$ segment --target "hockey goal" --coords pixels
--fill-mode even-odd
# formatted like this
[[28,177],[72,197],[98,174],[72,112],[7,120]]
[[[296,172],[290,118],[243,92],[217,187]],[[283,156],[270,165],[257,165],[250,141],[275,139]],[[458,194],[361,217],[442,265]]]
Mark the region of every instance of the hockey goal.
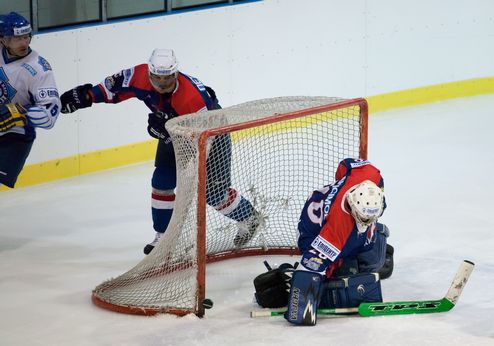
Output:
[[[160,312],[181,315],[193,313],[199,316],[204,314],[203,300],[205,296],[206,263],[243,256],[277,254],[296,254],[297,224],[301,209],[306,199],[313,190],[332,182],[339,161],[347,157],[367,158],[367,104],[365,99],[345,99],[322,97],[280,97],[249,102],[224,109],[173,118],[166,125],[174,144],[177,166],[177,183],[175,207],[170,225],[154,250],[132,269],[116,278],[104,282],[94,289],[92,299],[96,305],[114,311],[133,314],[152,315]],[[226,168],[215,172],[230,180],[233,188],[251,202],[262,221],[260,229],[250,241],[239,247],[234,245],[233,240],[237,232],[237,223],[221,214],[208,204],[206,186],[208,182],[208,165],[213,160],[229,160],[214,166]],[[226,146],[220,155],[213,155],[215,142]],[[215,188],[210,184],[207,189]]]

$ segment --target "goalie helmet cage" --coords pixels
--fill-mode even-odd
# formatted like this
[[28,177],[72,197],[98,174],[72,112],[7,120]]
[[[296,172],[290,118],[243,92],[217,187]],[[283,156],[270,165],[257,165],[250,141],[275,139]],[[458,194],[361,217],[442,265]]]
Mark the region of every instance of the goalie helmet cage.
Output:
[[[303,205],[312,191],[332,182],[339,162],[346,157],[367,158],[367,135],[368,109],[366,99],[346,99],[323,97],[280,97],[249,102],[222,109],[173,118],[165,124],[174,145],[177,168],[176,198],[172,218],[166,231],[153,251],[128,272],[100,284],[93,291],[92,300],[97,306],[117,312],[144,315],[160,313],[204,315],[203,301],[205,297],[206,263],[244,256],[282,254],[297,255],[297,224]],[[252,239],[238,247],[233,242],[239,227],[254,225],[259,225]],[[251,203],[240,202],[235,196],[242,197]]]

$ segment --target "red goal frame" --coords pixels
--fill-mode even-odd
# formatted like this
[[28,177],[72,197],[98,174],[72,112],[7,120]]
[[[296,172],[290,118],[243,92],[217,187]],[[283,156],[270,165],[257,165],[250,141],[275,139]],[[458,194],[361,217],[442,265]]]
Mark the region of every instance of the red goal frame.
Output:
[[[295,247],[272,247],[268,249],[258,248],[239,249],[206,255],[206,172],[207,144],[210,137],[243,130],[250,128],[298,118],[309,115],[332,111],[353,106],[359,106],[360,119],[359,123],[360,129],[359,155],[361,159],[367,159],[368,143],[368,104],[364,98],[355,98],[340,101],[323,106],[310,108],[289,113],[277,114],[260,119],[203,131],[199,137],[197,197],[197,283],[195,309],[160,308],[129,306],[110,303],[102,299],[93,290],[92,302],[99,307],[116,312],[129,314],[150,316],[159,313],[167,313],[181,316],[192,313],[200,317],[204,316],[205,309],[202,303],[205,298],[206,278],[206,264],[233,258],[263,255],[297,255],[300,251]],[[157,275],[161,272],[157,269]]]

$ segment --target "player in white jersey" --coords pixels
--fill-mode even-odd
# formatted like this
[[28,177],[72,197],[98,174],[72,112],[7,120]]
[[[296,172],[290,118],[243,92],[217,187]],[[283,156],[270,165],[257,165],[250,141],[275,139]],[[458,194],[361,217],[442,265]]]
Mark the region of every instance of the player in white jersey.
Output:
[[29,47],[32,35],[30,23],[18,13],[12,12],[5,15],[0,15],[0,46],[1,50],[0,59],[0,183],[13,188],[29,154],[35,137],[35,128],[49,129],[53,127],[58,116],[61,106],[60,100],[53,73],[50,64],[36,52]]

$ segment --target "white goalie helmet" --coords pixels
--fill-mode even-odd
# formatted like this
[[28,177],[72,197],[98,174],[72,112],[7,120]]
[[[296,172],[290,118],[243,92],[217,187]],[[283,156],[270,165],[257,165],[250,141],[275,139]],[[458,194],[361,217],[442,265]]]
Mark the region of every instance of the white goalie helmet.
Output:
[[357,223],[365,227],[376,221],[381,216],[384,205],[384,193],[375,183],[369,180],[365,180],[365,181],[350,188],[346,194],[346,198],[350,206],[352,215]]
[[149,73],[160,76],[169,76],[175,74],[178,70],[178,62],[176,58],[173,50],[169,49],[155,49],[152,54],[148,62],[148,67]]

